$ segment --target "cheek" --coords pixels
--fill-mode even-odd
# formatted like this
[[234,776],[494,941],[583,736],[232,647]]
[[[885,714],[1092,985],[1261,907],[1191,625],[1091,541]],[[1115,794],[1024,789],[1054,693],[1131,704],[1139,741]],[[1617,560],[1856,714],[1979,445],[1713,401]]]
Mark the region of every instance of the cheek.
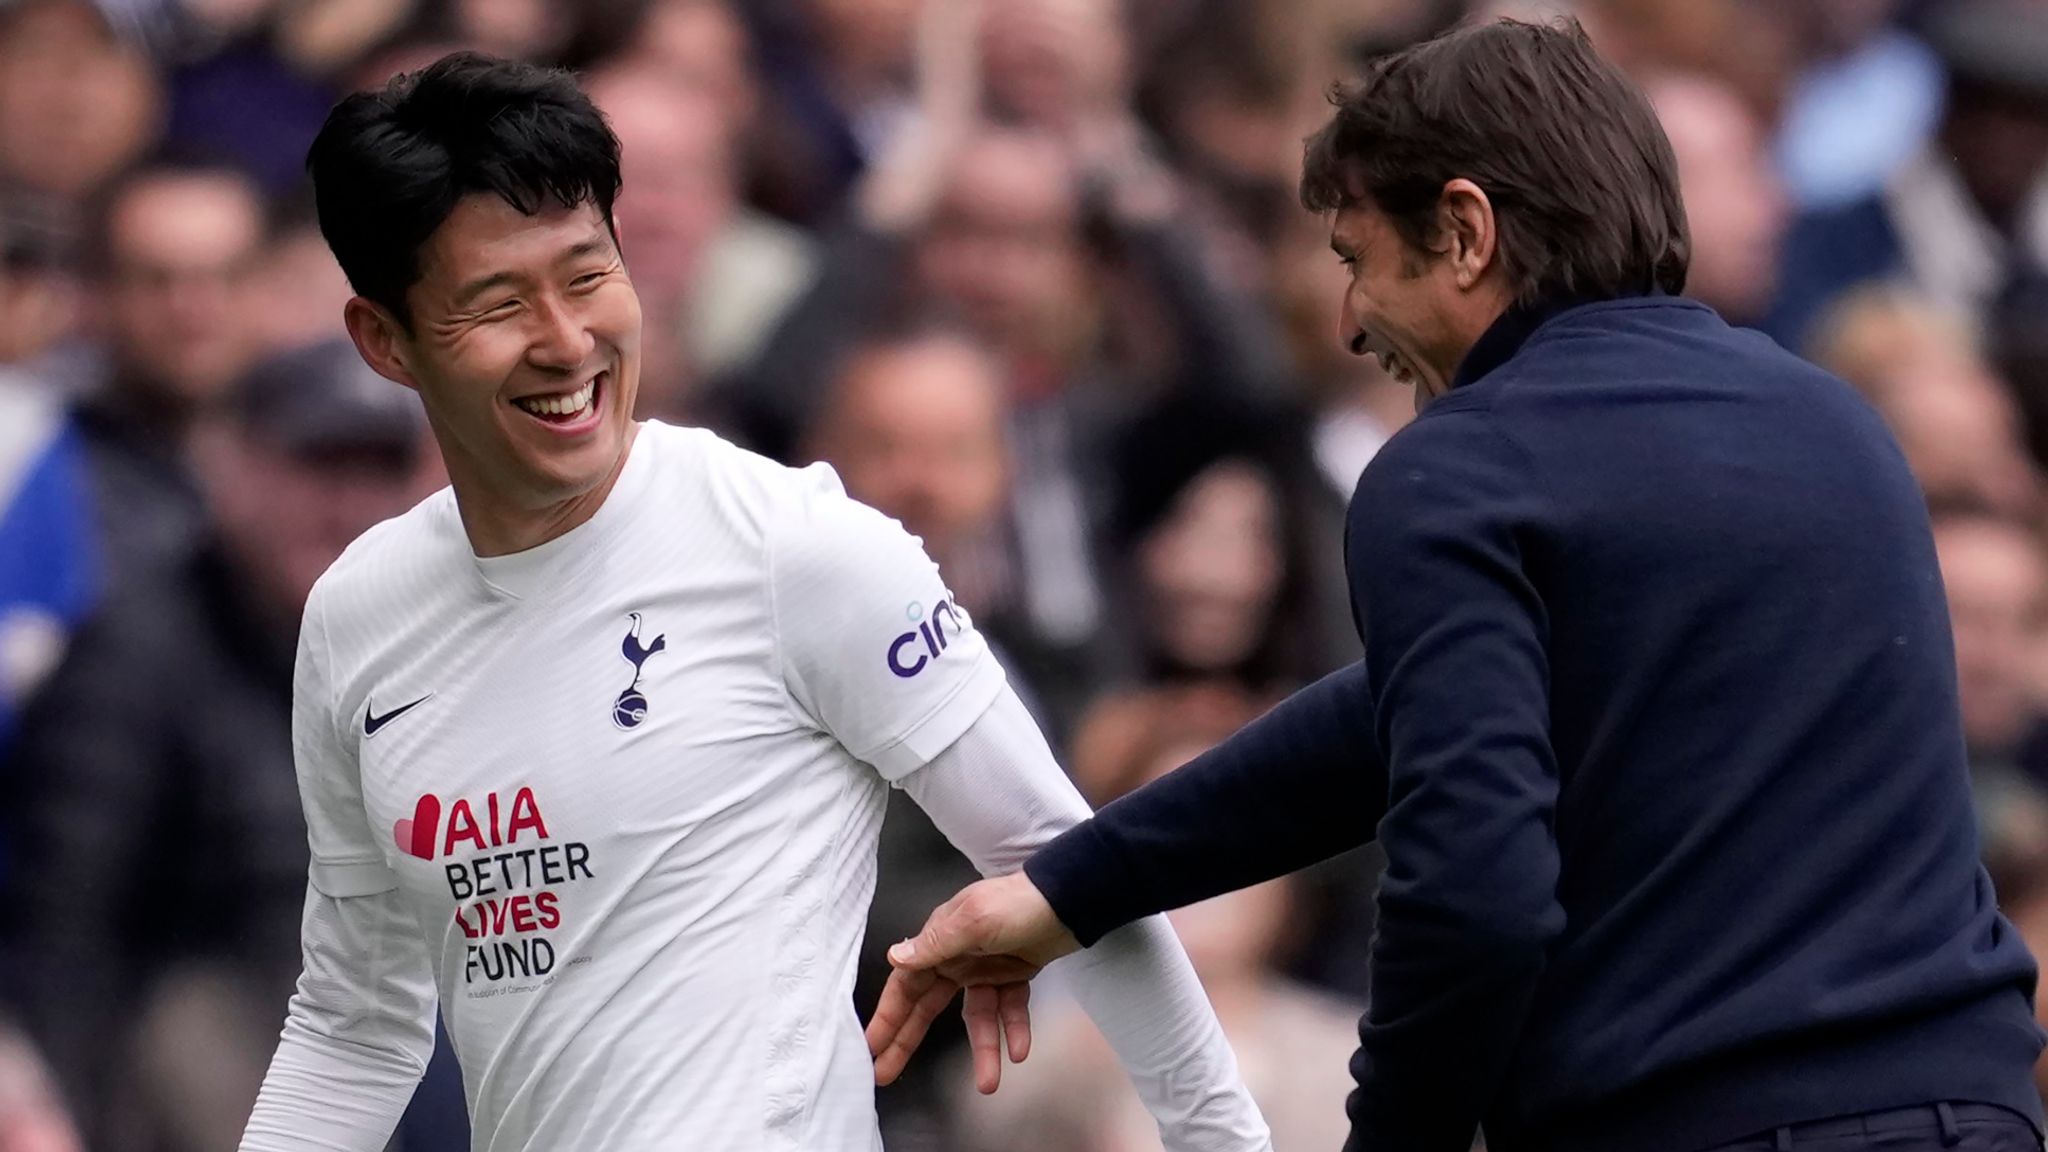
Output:
[[643,313],[637,293],[627,284],[618,284],[599,293],[589,322],[591,330],[602,342],[611,344],[627,354],[636,353],[639,347]]

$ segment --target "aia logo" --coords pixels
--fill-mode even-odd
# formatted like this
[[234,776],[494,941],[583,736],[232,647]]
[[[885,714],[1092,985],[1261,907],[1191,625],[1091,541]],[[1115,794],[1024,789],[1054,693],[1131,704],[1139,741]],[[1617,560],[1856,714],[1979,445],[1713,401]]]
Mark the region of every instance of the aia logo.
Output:
[[394,841],[401,852],[426,861],[452,854],[465,844],[479,851],[516,843],[524,831],[537,840],[546,840],[549,834],[531,788],[521,787],[505,805],[499,793],[490,793],[483,802],[484,820],[480,821],[476,810],[468,799],[458,798],[448,811],[444,829],[442,800],[432,793],[419,796],[412,817],[398,819],[394,826]]
[[654,655],[665,650],[665,634],[657,635],[650,643],[643,646],[639,638],[642,620],[641,613],[629,613],[632,624],[622,644],[622,656],[634,667],[634,675],[630,684],[615,701],[613,712],[614,723],[622,730],[630,730],[639,726],[646,718],[649,708],[649,700],[639,691],[645,662]]
[[929,663],[943,655],[950,642],[964,631],[963,613],[948,600],[941,600],[932,609],[927,620],[921,604],[913,603],[906,610],[906,617],[916,624],[916,629],[897,636],[887,651],[887,663],[892,673],[901,678],[911,678],[921,673]]

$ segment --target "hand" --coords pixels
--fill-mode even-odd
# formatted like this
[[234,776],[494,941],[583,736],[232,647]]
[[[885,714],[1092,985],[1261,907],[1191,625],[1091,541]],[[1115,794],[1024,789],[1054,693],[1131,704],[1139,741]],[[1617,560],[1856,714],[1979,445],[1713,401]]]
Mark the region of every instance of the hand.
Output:
[[890,949],[889,958],[894,967],[866,1033],[879,1085],[891,1084],[901,1073],[933,1021],[959,990],[966,989],[963,1013],[967,1023],[978,1089],[985,1094],[997,1090],[1005,1047],[1015,1063],[1027,1059],[1030,1047],[1029,982],[1045,964],[1080,948],[1028,877],[1021,872],[973,884],[935,911],[917,936]]
[[905,234],[922,226],[941,199],[958,155],[974,131],[981,115],[982,78],[976,42],[984,23],[983,0],[926,0],[917,31],[918,112],[915,120],[888,145],[858,192],[861,214],[869,226],[886,233]]

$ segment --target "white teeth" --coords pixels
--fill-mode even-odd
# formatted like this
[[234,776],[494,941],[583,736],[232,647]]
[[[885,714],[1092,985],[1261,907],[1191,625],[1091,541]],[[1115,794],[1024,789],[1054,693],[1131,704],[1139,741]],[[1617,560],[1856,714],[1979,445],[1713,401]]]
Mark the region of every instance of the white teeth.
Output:
[[521,398],[515,402],[525,410],[536,415],[571,416],[582,413],[589,405],[594,396],[595,384],[594,379],[575,392],[550,396]]

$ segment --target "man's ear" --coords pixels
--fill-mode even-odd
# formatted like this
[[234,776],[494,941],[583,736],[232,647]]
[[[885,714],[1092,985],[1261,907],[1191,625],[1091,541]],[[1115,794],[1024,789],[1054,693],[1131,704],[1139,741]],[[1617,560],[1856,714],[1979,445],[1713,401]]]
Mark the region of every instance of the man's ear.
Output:
[[1468,290],[1478,285],[1496,262],[1498,237],[1497,222],[1491,202],[1484,190],[1468,179],[1456,178],[1446,183],[1440,195],[1437,221],[1442,253],[1450,260],[1459,288]]
[[409,364],[404,329],[388,309],[362,296],[354,296],[344,306],[344,323],[363,360],[380,376],[418,392],[419,383]]

